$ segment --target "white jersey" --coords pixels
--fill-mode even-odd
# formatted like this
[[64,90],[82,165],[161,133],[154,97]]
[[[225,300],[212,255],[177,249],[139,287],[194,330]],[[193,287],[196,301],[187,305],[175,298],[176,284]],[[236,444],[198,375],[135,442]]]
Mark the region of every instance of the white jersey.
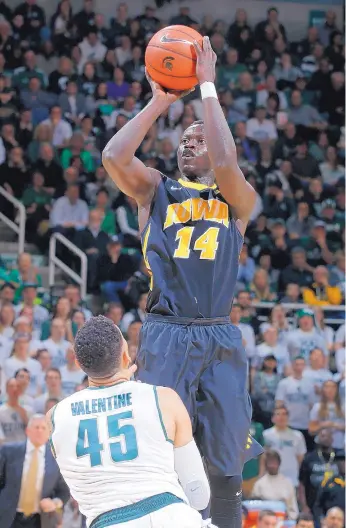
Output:
[[73,497],[79,505],[80,510],[87,518],[88,526],[95,517],[110,510],[123,507],[165,492],[172,494],[188,502],[174,469],[174,459],[173,444],[168,440],[162,419],[155,386],[129,381],[102,388],[89,387],[68,397],[56,405],[52,418],[53,430],[51,440],[59,467]]

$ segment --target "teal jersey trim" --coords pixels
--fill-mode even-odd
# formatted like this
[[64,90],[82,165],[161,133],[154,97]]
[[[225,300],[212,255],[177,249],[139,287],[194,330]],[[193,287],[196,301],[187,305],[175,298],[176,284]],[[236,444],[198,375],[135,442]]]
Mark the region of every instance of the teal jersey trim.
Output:
[[156,405],[161,425],[166,441],[171,442],[169,443],[174,444],[174,442],[169,438],[164,424],[160,407],[158,398],[157,387],[155,386],[153,386],[154,393]]
[[120,381],[122,382],[117,382],[113,384],[104,386],[92,386],[86,387],[85,391],[86,390],[92,390],[105,389],[116,386],[120,385],[124,383],[128,383],[125,381]]
[[106,528],[114,525],[132,521],[150,514],[172,504],[183,503],[183,500],[170,493],[163,493],[145,499],[133,504],[106,512],[100,515],[90,524],[90,528]]
[[51,417],[52,429],[52,430],[51,434],[49,438],[49,442],[53,456],[56,458],[56,453],[54,445],[52,438],[55,428],[55,412],[58,404],[56,404],[53,409]]

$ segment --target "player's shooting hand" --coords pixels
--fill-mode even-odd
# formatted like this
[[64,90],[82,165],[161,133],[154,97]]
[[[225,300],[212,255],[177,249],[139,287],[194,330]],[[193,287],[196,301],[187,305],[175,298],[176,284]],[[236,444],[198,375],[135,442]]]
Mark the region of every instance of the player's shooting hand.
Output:
[[153,96],[153,100],[157,102],[162,103],[164,108],[168,108],[172,104],[179,99],[194,91],[194,88],[182,92],[176,91],[167,91],[160,85],[151,78],[147,70],[145,70],[146,77],[150,86],[152,90]]
[[197,57],[196,75],[200,84],[207,82],[214,82],[216,75],[215,69],[216,65],[217,57],[216,53],[213,50],[210,41],[209,37],[203,37],[203,49],[196,40],[194,41],[194,45]]

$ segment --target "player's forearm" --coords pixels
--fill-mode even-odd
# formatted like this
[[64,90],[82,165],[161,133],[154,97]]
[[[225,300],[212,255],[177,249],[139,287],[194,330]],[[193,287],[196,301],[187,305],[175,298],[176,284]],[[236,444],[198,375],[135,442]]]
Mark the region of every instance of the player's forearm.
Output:
[[135,155],[136,150],[137,150],[151,127],[158,118],[166,109],[162,102],[158,101],[153,98],[143,110],[132,119],[122,128],[115,134],[107,144],[103,151],[103,157],[110,161],[115,160],[113,161],[120,165],[126,165],[130,164]]
[[227,201],[234,209],[238,217],[242,219],[247,220],[251,213],[255,203],[256,195],[255,191],[246,181],[244,176],[237,163],[237,158],[236,147],[233,136],[230,130],[221,107],[217,99],[213,97],[208,97],[203,99],[204,121],[205,132],[208,152],[212,167],[215,173],[216,180],[222,194]]

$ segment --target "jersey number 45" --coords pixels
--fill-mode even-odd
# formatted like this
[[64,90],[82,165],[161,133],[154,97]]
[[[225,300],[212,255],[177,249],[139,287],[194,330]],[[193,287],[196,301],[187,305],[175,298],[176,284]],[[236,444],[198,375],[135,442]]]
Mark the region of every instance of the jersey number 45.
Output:
[[[138,448],[135,427],[131,424],[122,422],[133,419],[133,415],[132,411],[129,411],[107,416],[107,424],[108,436],[107,440],[110,456],[113,462],[117,463],[121,462],[134,460],[138,455]],[[76,454],[77,458],[89,456],[91,467],[102,465],[102,461],[101,452],[104,451],[104,444],[100,442],[98,422],[98,418],[82,419],[79,424],[78,434],[78,438],[76,446]]]

